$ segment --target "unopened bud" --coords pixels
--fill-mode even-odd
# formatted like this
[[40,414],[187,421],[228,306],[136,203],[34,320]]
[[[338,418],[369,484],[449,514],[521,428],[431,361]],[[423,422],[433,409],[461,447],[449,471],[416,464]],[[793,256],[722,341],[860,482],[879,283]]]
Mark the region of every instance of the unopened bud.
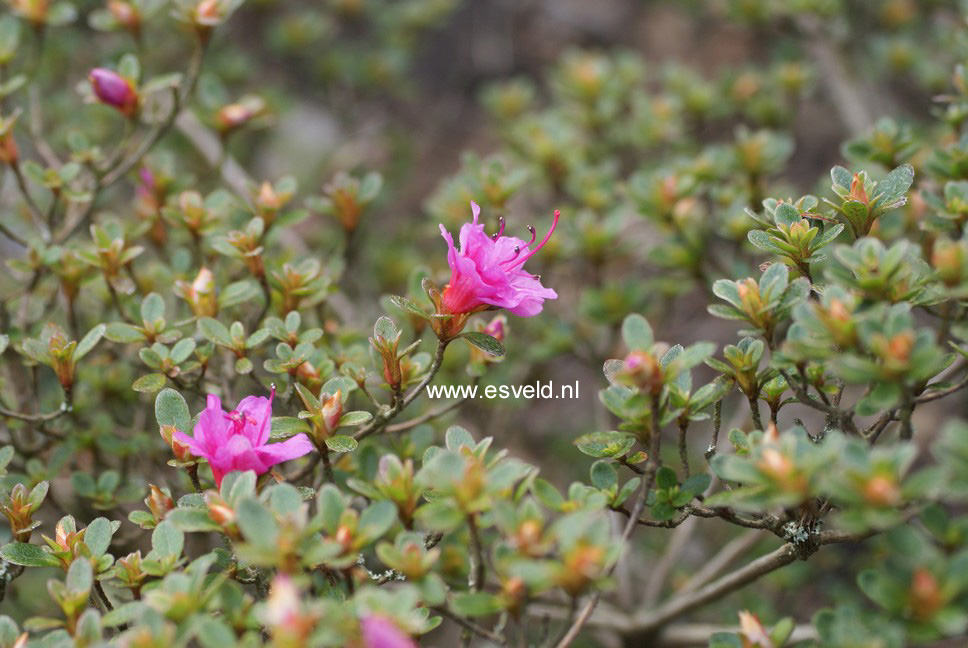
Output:
[[502,342],[505,338],[507,331],[507,317],[502,314],[495,317],[487,324],[484,330],[484,333]]
[[245,96],[238,102],[225,105],[215,114],[215,126],[219,133],[223,136],[243,126],[265,112],[266,105],[264,100],[260,97],[254,96]]
[[806,494],[808,485],[803,475],[798,472],[792,459],[775,447],[767,446],[763,450],[756,466],[761,472],[775,481],[780,489],[788,493]]
[[966,258],[965,245],[945,239],[939,239],[934,246],[931,259],[940,279],[949,287],[959,286],[965,278]]
[[127,117],[133,117],[137,112],[139,101],[138,93],[131,81],[106,68],[94,68],[89,74],[89,78],[94,94],[100,102],[113,107]]
[[307,361],[297,367],[296,374],[297,380],[308,387],[310,391],[315,393],[317,388],[322,384],[321,376],[313,364]]
[[168,512],[174,509],[174,503],[171,497],[159,489],[156,485],[149,484],[150,492],[149,497],[145,500],[156,522],[160,522],[164,519]]
[[14,11],[36,26],[41,26],[46,23],[50,6],[50,0],[12,0],[11,4]]
[[633,351],[626,356],[624,363],[624,368],[617,373],[616,377],[620,383],[641,389],[650,394],[658,394],[662,388],[662,368],[653,354],[643,351]]
[[774,644],[766,630],[756,615],[744,610],[739,612],[740,632],[742,636],[744,648],[774,648]]
[[850,189],[849,199],[860,202],[866,205],[869,201],[868,195],[864,186],[864,181],[860,174],[854,174]]
[[19,151],[11,129],[0,135],[0,162],[13,167],[17,165],[19,161]]
[[570,596],[577,596],[592,581],[600,575],[604,565],[606,555],[604,548],[596,546],[585,546],[577,547],[568,552],[564,557],[565,572],[560,580],[559,584]]
[[176,460],[180,462],[185,462],[190,461],[194,458],[191,454],[188,445],[174,438],[175,426],[171,425],[162,425],[159,429],[160,434],[166,443],[169,445]]
[[863,487],[863,495],[865,500],[872,505],[877,506],[895,506],[900,503],[901,499],[900,489],[894,480],[884,475],[876,475],[867,480]]
[[354,534],[352,529],[345,525],[341,525],[337,530],[335,537],[336,542],[338,543],[348,550],[352,547],[354,539]]
[[934,574],[927,569],[919,568],[914,572],[909,592],[911,610],[915,618],[923,620],[931,619],[943,605],[943,598],[940,586]]
[[897,334],[891,337],[888,344],[888,351],[892,359],[905,364],[909,359],[915,340],[914,332],[906,331]]
[[138,9],[132,4],[124,0],[109,0],[108,5],[108,9],[116,21],[123,27],[137,37],[140,33],[141,29],[141,15]]
[[205,316],[214,316],[217,312],[217,306],[214,276],[212,272],[206,267],[202,267],[191,285],[191,293],[192,299],[189,300],[195,314],[200,317]]
[[337,428],[343,412],[343,406],[341,390],[339,388],[334,395],[327,397],[326,393],[322,395],[321,402],[322,407],[321,410],[323,422],[327,436],[332,435]]
[[532,519],[528,519],[520,524],[514,537],[515,547],[526,555],[534,555],[534,551],[541,540],[542,530],[540,523]]
[[215,523],[219,525],[227,534],[231,535],[236,533],[236,514],[229,504],[219,494],[212,492],[207,492],[204,496],[205,501],[209,514]]

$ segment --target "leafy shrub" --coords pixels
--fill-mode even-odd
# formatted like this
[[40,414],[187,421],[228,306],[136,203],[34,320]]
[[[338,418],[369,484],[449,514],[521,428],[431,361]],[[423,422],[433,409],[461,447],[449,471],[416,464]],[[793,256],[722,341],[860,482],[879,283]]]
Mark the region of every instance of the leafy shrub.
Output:
[[[432,226],[397,209],[407,177],[392,164],[328,162],[318,191],[303,192],[295,175],[254,181],[262,139],[292,97],[270,81],[258,95],[247,84],[270,78],[271,60],[248,76],[231,59],[244,51],[224,23],[259,29],[259,46],[361,106],[406,102],[422,36],[458,9],[453,1],[283,3],[228,0],[112,0],[106,4],[8,0],[11,14],[0,19],[0,157],[6,179],[0,237],[7,263],[0,314],[0,513],[0,597],[14,602],[0,621],[0,645],[239,645],[404,647],[431,633],[451,644],[568,646],[593,627],[633,643],[698,638],[677,621],[689,614],[730,624],[697,639],[715,646],[897,646],[963,636],[968,626],[968,526],[961,512],[968,492],[968,426],[956,416],[968,383],[968,140],[963,134],[968,98],[964,65],[947,81],[922,34],[941,29],[955,58],[968,54],[948,3],[728,2],[719,20],[762,36],[770,25],[786,29],[780,44],[816,53],[817,70],[801,55],[710,80],[684,66],[651,67],[632,51],[565,50],[540,83],[522,77],[487,85],[480,94],[497,144],[489,154],[467,152],[424,201]],[[463,381],[481,387],[545,378],[564,361],[599,371],[597,421],[485,405],[463,396],[433,404],[428,387]],[[805,195],[795,172],[798,111],[820,92],[852,132],[841,148],[844,158]],[[932,122],[921,109],[911,123],[864,116],[863,82],[887,85],[906,74],[916,97],[945,90]],[[823,583],[826,609],[771,594],[784,576],[786,590]],[[551,444],[526,461],[518,441],[549,428],[575,448]],[[850,34],[871,20],[879,28],[852,43],[837,43],[816,25],[836,18]],[[699,529],[717,549],[700,561],[685,553]],[[711,316],[691,329],[674,326],[675,307]],[[869,80],[843,62],[846,56],[875,61]],[[319,181],[320,171],[289,158],[293,173]],[[324,41],[332,45],[311,61],[302,51]],[[523,211],[538,215],[545,227],[521,226]],[[758,598],[737,591],[760,578]],[[90,38],[82,24],[116,35]]]

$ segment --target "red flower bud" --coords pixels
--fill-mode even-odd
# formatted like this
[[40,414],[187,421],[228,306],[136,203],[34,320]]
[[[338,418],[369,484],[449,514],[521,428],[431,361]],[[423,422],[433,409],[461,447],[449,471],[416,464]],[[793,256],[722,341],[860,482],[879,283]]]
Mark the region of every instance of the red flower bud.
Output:
[[12,129],[0,135],[0,162],[7,164],[11,166],[16,166],[19,160],[19,150],[13,136]]
[[108,9],[116,21],[135,36],[140,35],[141,23],[141,15],[137,8],[129,2],[122,0],[109,0],[108,5]]

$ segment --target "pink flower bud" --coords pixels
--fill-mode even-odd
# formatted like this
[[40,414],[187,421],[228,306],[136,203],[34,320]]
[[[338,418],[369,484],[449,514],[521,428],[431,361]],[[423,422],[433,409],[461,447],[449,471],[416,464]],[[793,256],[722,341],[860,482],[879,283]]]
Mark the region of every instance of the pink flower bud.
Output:
[[341,390],[338,389],[335,394],[326,399],[326,394],[323,395],[322,404],[322,415],[327,434],[332,434],[336,429],[343,412],[343,408]]
[[113,71],[103,68],[94,68],[89,74],[89,78],[94,94],[100,102],[115,108],[128,117],[132,117],[138,109],[139,98],[133,83]]
[[188,301],[195,315],[200,317],[213,316],[217,313],[217,304],[214,275],[208,268],[202,267],[196,277],[191,284],[181,281],[177,282],[176,286],[182,297]]
[[127,30],[136,36],[140,35],[141,25],[141,15],[138,9],[132,4],[124,0],[109,0],[108,5],[108,9],[116,21]]
[[505,338],[507,330],[507,318],[503,315],[498,315],[489,322],[484,329],[484,333],[493,337],[499,341],[503,341]]
[[249,95],[234,103],[228,104],[219,109],[215,116],[215,124],[218,131],[223,135],[243,126],[264,113],[266,108],[265,102],[261,97]]

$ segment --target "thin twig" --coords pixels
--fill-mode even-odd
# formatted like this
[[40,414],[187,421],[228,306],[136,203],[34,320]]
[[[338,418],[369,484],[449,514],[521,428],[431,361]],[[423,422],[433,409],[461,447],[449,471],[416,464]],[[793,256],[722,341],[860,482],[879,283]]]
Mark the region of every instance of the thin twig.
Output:
[[431,608],[433,611],[453,621],[464,628],[482,637],[500,645],[506,645],[506,638],[494,632],[452,612],[448,609],[444,607],[439,606]]
[[680,589],[680,593],[692,591],[706,584],[734,560],[751,548],[764,537],[757,531],[746,531],[726,544],[683,584]]
[[[634,505],[620,539],[620,545],[627,549],[629,540],[645,507],[648,494],[653,485],[656,473],[660,465],[661,436],[660,417],[658,396],[653,396],[651,406],[650,454],[643,479]],[[571,627],[556,645],[556,648],[567,648],[577,637],[595,609],[602,595],[601,590],[596,590]],[[618,564],[618,560],[606,571],[609,576]]]
[[421,381],[408,395],[401,399],[395,399],[394,406],[382,412],[378,412],[370,422],[353,435],[356,440],[360,440],[383,429],[388,423],[419,396],[435,377],[441,366],[446,348],[449,342],[445,340],[439,340],[433,361],[427,373]]

